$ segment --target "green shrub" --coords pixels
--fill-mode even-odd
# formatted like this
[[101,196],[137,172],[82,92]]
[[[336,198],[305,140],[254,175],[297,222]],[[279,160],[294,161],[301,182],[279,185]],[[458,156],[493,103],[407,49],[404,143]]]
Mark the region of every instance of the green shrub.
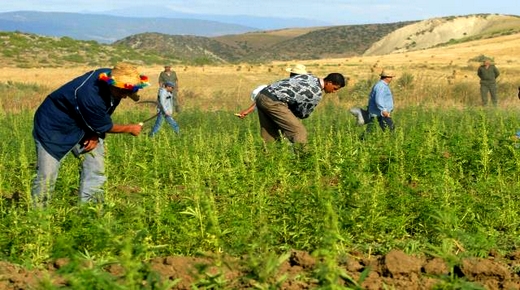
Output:
[[412,89],[414,85],[414,77],[412,74],[405,72],[399,76],[396,80],[396,85],[399,87],[397,88],[406,89]]

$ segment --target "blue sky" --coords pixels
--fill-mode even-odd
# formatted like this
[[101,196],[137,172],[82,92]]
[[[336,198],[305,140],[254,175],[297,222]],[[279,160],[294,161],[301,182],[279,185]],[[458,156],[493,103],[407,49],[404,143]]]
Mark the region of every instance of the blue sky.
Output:
[[90,0],[86,1],[68,0],[17,0],[15,1],[2,1],[0,12],[23,10],[67,12],[99,12],[126,8],[139,10],[138,6],[147,5],[167,8],[181,12],[200,14],[212,14],[270,16],[289,18],[295,17],[313,19],[336,25],[349,24],[384,23],[412,20],[421,20],[435,17],[450,16],[484,13],[491,13],[520,15],[520,6],[517,0],[496,0],[492,1],[472,0],[439,0],[431,1],[417,0],[413,1],[395,0],[391,1],[369,0],[273,0],[165,0],[132,1],[128,0]]

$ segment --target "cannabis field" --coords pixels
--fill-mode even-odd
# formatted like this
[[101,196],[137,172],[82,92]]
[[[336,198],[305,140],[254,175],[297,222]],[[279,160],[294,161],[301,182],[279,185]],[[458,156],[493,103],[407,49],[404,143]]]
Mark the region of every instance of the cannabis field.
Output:
[[[445,44],[432,48],[403,53],[330,59],[301,60],[308,70],[320,78],[337,71],[348,77],[348,85],[336,94],[326,96],[311,117],[303,121],[309,132],[308,155],[296,156],[289,143],[263,145],[255,112],[243,120],[232,115],[250,104],[249,95],[254,87],[286,77],[289,62],[194,65],[171,63],[179,78],[183,110],[176,118],[182,130],[178,136],[166,124],[155,138],[146,137],[153,124],[146,123],[141,136],[109,135],[107,141],[105,202],[101,204],[78,204],[79,160],[70,154],[63,161],[52,202],[44,209],[33,208],[30,199],[31,180],[35,172],[35,146],[31,135],[33,113],[45,96],[68,80],[96,67],[109,67],[119,60],[134,61],[153,84],[141,92],[144,99],[155,99],[162,58],[121,48],[105,49],[92,42],[78,43],[67,37],[49,41],[35,36],[4,35],[7,42],[1,50],[0,95],[0,290],[43,289],[412,289],[520,289],[520,142],[511,138],[520,128],[518,89],[520,82],[520,38],[509,31],[507,35]],[[365,141],[359,139],[364,130],[347,111],[352,107],[366,105],[368,92],[383,68],[399,73],[391,84],[397,106],[393,116],[397,130],[391,134],[377,131]],[[502,74],[498,80],[499,106],[481,108],[476,71],[484,58],[492,58]],[[149,117],[150,111],[124,100],[113,116],[116,123],[136,123]]]
[[[442,259],[446,264],[446,271],[413,285],[419,288],[428,285],[441,288],[480,287],[458,273],[464,257],[486,258],[492,253],[502,257],[516,250],[519,243],[520,150],[511,138],[519,127],[516,111],[478,107],[461,110],[408,107],[397,111],[394,116],[398,129],[392,134],[377,132],[364,142],[358,139],[363,130],[344,109],[325,103],[305,122],[310,135],[309,156],[296,157],[288,143],[264,146],[259,135],[256,114],[239,121],[230,111],[206,112],[188,109],[177,117],[182,130],[179,137],[165,125],[157,137],[112,135],[107,138],[107,186],[104,204],[78,204],[78,161],[72,154],[64,160],[51,206],[41,210],[33,209],[29,201],[35,154],[32,136],[32,111],[0,115],[0,174],[0,259],[12,267],[24,269],[26,276],[19,281],[6,274],[8,267],[0,267],[0,285],[8,289],[32,281],[35,288],[113,289],[228,288],[269,288],[302,289],[306,287],[353,288],[370,288],[369,279],[379,279],[378,287],[399,287],[394,283],[368,274],[377,268],[362,262],[361,256],[376,257],[397,249],[409,255]],[[184,277],[172,275],[166,278],[157,275],[168,263],[158,268],[148,262],[163,258],[178,257],[200,259]],[[296,265],[297,252],[314,261],[312,269],[299,262],[301,272],[278,274],[283,264]],[[118,122],[134,122],[144,116],[144,111],[124,110],[113,115]],[[513,277],[519,267],[513,265],[499,284]],[[355,271],[347,272],[349,261],[355,261],[361,266]]]

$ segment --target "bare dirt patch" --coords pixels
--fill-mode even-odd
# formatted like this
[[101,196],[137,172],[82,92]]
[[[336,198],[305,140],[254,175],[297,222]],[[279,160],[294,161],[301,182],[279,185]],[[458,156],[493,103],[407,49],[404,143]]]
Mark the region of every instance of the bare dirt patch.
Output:
[[[520,278],[517,271],[520,260],[520,252],[515,252],[505,256],[491,255],[487,258],[464,258],[456,265],[449,266],[443,259],[437,257],[429,258],[408,255],[398,250],[394,250],[383,256],[369,256],[358,254],[350,254],[344,259],[338,259],[337,267],[342,273],[337,284],[364,289],[430,289],[441,286],[454,286],[460,283],[486,289],[520,289]],[[173,256],[155,258],[144,262],[162,281],[174,281],[173,289],[191,289],[195,287],[208,286],[212,279],[218,276],[225,289],[245,289],[256,288],[260,285],[277,285],[282,289],[311,289],[321,286],[316,274],[322,262],[307,252],[292,251],[286,260],[281,263],[270,277],[262,277],[247,265],[247,258],[227,258],[223,259]],[[70,286],[67,276],[59,274],[59,269],[67,265],[68,259],[59,259],[48,264],[44,269],[30,270],[5,262],[0,262],[0,289],[37,289],[45,278],[58,288]],[[121,265],[114,264],[103,269],[115,279],[123,279],[127,273]],[[145,286],[147,281],[142,281]]]

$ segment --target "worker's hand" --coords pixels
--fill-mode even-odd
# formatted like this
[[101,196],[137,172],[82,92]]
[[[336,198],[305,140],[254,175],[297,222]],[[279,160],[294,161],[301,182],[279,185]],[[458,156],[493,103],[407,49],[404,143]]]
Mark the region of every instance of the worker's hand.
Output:
[[241,119],[244,119],[247,115],[247,113],[241,112],[239,113],[238,113],[233,114]]
[[139,124],[128,125],[129,127],[128,133],[129,133],[134,136],[138,136],[141,132],[142,131],[143,123],[139,123]]
[[99,143],[98,138],[98,137],[94,135],[86,138],[83,140],[82,145],[84,147],[84,151],[87,152],[88,152],[96,148],[97,144]]
[[390,117],[390,112],[384,111],[382,113],[383,118],[384,117]]

